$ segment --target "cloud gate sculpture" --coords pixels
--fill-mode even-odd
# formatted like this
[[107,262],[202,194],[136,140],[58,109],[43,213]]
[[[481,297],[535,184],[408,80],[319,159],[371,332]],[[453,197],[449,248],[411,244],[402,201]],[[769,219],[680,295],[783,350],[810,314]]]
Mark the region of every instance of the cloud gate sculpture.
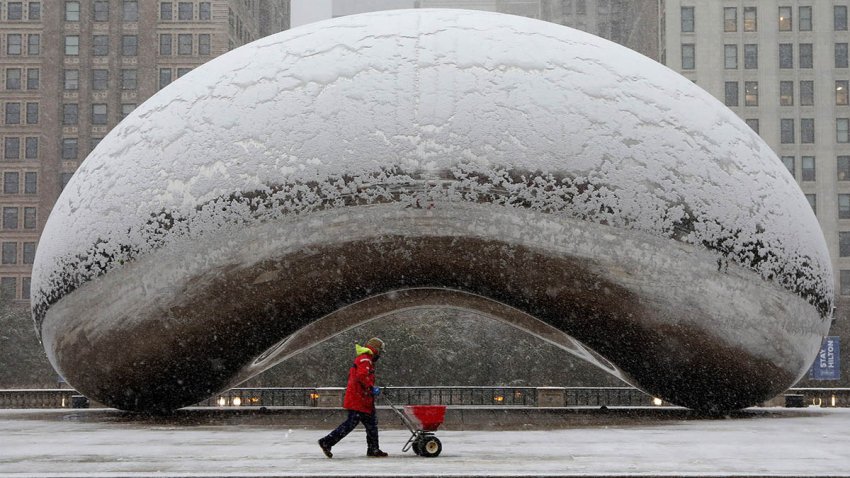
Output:
[[696,409],[732,409],[752,405],[783,391],[805,373],[830,325],[833,294],[831,263],[819,225],[798,186],[766,144],[734,114],[690,81],[633,51],[573,29],[514,16],[454,10],[407,10],[352,16],[301,27],[251,43],[203,65],[144,103],[108,135],[84,162],[59,199],[44,231],[33,271],[34,320],[52,364],[79,392],[121,409],[162,411],[189,405],[233,385],[340,331],[398,309],[426,304],[480,311],[573,350],[652,394]]

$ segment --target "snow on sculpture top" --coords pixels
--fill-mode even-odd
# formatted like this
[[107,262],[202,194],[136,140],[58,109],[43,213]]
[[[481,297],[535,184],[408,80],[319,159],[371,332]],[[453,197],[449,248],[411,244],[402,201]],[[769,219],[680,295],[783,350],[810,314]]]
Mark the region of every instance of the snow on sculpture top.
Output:
[[173,241],[186,240],[228,224],[252,224],[320,208],[361,204],[416,201],[424,185],[442,182],[426,192],[435,200],[490,202],[508,207],[521,207],[654,234],[717,251],[718,256],[750,268],[806,298],[826,316],[832,304],[832,271],[822,232],[800,189],[767,145],[727,108],[697,86],[658,63],[608,41],[566,27],[510,15],[454,10],[402,10],[345,17],[301,27],[253,42],[197,68],[141,105],[107,136],[81,166],[60,197],[44,230],[33,271],[33,302],[37,322],[52,302],[89,280]]

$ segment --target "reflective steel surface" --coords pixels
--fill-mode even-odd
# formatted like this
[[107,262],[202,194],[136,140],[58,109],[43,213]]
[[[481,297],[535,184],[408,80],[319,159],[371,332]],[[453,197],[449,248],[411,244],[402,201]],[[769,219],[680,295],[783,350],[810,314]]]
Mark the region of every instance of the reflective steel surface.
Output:
[[296,29],[254,43],[206,64],[152,98],[105,138],[75,175],[50,217],[37,254],[33,280],[33,315],[51,362],[75,388],[94,399],[122,409],[162,411],[189,405],[234,385],[335,334],[398,309],[425,305],[473,310],[533,333],[668,401],[698,409],[727,410],[755,404],[787,389],[806,371],[830,325],[833,281],[824,239],[805,198],[773,152],[734,114],[687,80],[633,52],[567,28],[512,16],[462,11],[418,10],[353,16]]

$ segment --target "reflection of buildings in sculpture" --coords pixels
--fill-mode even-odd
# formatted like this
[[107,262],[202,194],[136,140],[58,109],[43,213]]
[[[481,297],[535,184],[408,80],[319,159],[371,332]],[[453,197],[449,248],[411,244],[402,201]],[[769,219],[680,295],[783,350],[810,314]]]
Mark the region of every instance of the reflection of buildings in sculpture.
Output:
[[30,297],[30,273],[39,236],[60,191],[86,156],[121,119],[164,86],[199,65],[238,46],[289,27],[289,0],[227,0],[179,2],[82,0],[61,2],[0,2],[0,96],[0,174],[4,186],[0,197],[2,258],[0,265],[0,304],[12,300],[28,301]]
[[[188,85],[174,84],[132,113],[87,160],[52,212],[34,270],[34,316],[51,361],[77,389],[120,408],[159,409],[187,405],[275,364],[272,359],[351,325],[343,316],[366,321],[405,306],[401,300],[476,310],[520,324],[554,343],[565,332],[602,356],[632,382],[675,403],[706,409],[737,408],[772,397],[803,375],[829,325],[833,288],[828,255],[813,212],[767,146],[740,120],[693,83],[639,54],[588,34],[516,16],[453,10],[411,10],[346,18],[265,39],[203,67]],[[488,54],[470,56],[470,43]],[[107,297],[111,307],[89,307]]]

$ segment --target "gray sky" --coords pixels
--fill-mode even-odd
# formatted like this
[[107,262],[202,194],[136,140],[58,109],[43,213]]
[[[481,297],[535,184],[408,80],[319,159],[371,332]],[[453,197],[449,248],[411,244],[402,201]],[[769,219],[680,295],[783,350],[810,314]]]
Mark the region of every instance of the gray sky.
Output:
[[291,0],[291,23],[292,27],[338,16],[380,10],[404,8],[412,8],[415,0]]

